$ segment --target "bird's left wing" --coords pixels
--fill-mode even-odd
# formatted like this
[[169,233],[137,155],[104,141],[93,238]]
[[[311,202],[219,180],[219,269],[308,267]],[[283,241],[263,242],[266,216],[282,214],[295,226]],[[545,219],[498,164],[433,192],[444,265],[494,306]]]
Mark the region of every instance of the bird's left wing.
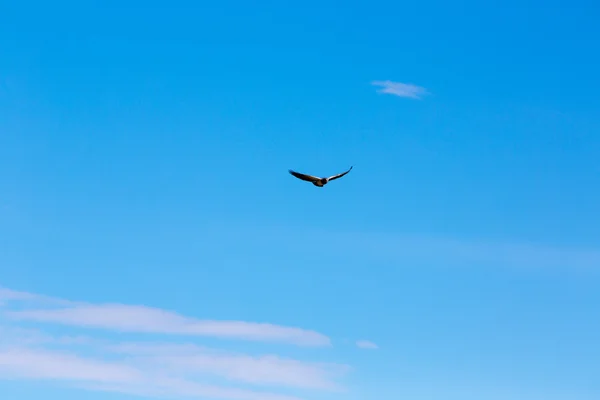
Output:
[[348,170],[342,173],[332,176],[328,178],[329,181],[337,179],[342,177],[348,173],[352,170],[353,166],[351,166]]

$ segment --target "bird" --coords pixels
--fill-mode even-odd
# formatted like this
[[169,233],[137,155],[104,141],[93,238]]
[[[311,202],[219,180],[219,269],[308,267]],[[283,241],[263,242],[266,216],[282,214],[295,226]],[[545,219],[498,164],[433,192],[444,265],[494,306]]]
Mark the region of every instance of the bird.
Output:
[[322,187],[331,181],[342,177],[348,173],[352,170],[353,166],[351,166],[348,170],[342,173],[328,177],[318,177],[297,172],[290,169],[289,173],[299,179],[310,182],[314,185],[318,187]]

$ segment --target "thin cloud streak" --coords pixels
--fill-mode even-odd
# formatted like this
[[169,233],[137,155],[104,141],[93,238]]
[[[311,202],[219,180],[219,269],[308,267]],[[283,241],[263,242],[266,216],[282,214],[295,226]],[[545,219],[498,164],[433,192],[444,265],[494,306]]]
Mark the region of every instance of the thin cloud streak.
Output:
[[303,400],[298,397],[267,392],[241,389],[202,384],[183,379],[162,377],[158,378],[154,378],[142,384],[91,384],[79,385],[81,388],[90,390],[112,392],[148,397],[200,398],[205,399],[210,398],[214,399],[235,400]]
[[327,336],[317,332],[294,327],[281,326],[272,324],[238,321],[224,321],[204,320],[183,316],[174,312],[152,307],[120,304],[102,304],[98,305],[65,301],[49,298],[27,293],[11,291],[3,288],[1,300],[10,301],[29,300],[33,299],[49,303],[60,303],[62,307],[5,311],[6,316],[19,320],[60,324],[80,327],[95,328],[124,332],[151,333],[181,335],[206,336],[254,341],[280,342],[302,346],[328,346],[332,343]]
[[300,400],[296,397],[265,392],[200,384],[196,382],[180,378],[148,372],[128,365],[98,361],[64,353],[43,350],[21,349],[0,350],[0,378],[10,378],[54,380],[67,381],[73,386],[90,390],[109,391],[155,397],[170,396],[181,396],[197,398],[214,398],[236,400]]
[[600,264],[600,250],[594,249],[572,248],[558,248],[527,244],[499,243],[413,236],[407,236],[387,237],[383,235],[373,235],[368,246],[369,250],[388,254],[407,259],[431,262],[437,262],[442,259],[447,263],[462,263],[490,265],[501,265],[505,267],[548,268],[561,268],[596,269]]
[[123,354],[143,364],[163,365],[171,371],[178,371],[182,373],[207,373],[250,384],[285,386],[301,388],[333,390],[337,391],[342,389],[333,379],[341,376],[350,370],[348,366],[340,364],[311,363],[299,361],[274,355],[263,355],[258,357],[203,348],[193,345],[154,344],[150,343],[126,343],[109,348],[112,351]]
[[29,293],[16,291],[5,288],[0,287],[0,305],[3,305],[10,301],[19,300],[30,300],[37,299],[35,295]]
[[384,81],[373,81],[371,85],[382,87],[377,90],[378,93],[396,95],[394,96],[416,99],[420,99],[429,92],[424,88],[416,85],[386,80]]
[[0,351],[0,375],[16,378],[31,378],[107,382],[129,382],[141,380],[141,374],[133,368],[117,364],[85,359],[74,355],[41,350],[34,350],[23,348],[11,348]]
[[[227,227],[238,235],[245,235],[246,240],[251,240],[256,252],[274,245],[289,252],[299,251],[299,243],[310,243],[316,240],[326,241],[331,245],[323,250],[324,254],[355,258],[367,256],[371,260],[391,260],[408,264],[447,266],[470,266],[541,269],[562,269],[598,271],[600,264],[600,246],[595,248],[546,246],[542,244],[498,242],[470,239],[408,234],[367,233],[361,232],[339,231],[303,230],[292,227],[253,227],[249,230],[232,224]],[[247,239],[248,232],[253,232],[255,237]]]
[[17,302],[22,302],[35,303],[47,305],[70,305],[75,303],[70,301],[53,297],[32,293],[21,291],[12,290],[4,287],[0,286],[0,307],[5,306],[9,303],[19,301]]

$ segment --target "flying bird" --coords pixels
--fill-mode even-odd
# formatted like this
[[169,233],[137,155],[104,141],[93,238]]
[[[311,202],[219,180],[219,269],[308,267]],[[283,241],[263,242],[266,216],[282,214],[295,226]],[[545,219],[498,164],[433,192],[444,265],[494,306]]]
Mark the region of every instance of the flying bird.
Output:
[[289,173],[299,179],[310,182],[314,185],[318,187],[322,187],[328,183],[328,182],[342,177],[351,171],[353,167],[351,166],[348,170],[342,173],[328,177],[323,178],[310,175],[303,174],[289,169]]

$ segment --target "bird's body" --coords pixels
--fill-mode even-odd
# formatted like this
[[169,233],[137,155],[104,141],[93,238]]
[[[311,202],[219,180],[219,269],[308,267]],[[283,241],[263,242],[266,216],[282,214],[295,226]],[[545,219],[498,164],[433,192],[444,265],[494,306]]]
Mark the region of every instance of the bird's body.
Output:
[[328,177],[318,177],[310,175],[299,173],[289,169],[289,173],[299,179],[310,182],[314,185],[318,187],[322,187],[331,181],[340,178],[350,172],[353,167],[351,166],[348,170],[342,173]]

